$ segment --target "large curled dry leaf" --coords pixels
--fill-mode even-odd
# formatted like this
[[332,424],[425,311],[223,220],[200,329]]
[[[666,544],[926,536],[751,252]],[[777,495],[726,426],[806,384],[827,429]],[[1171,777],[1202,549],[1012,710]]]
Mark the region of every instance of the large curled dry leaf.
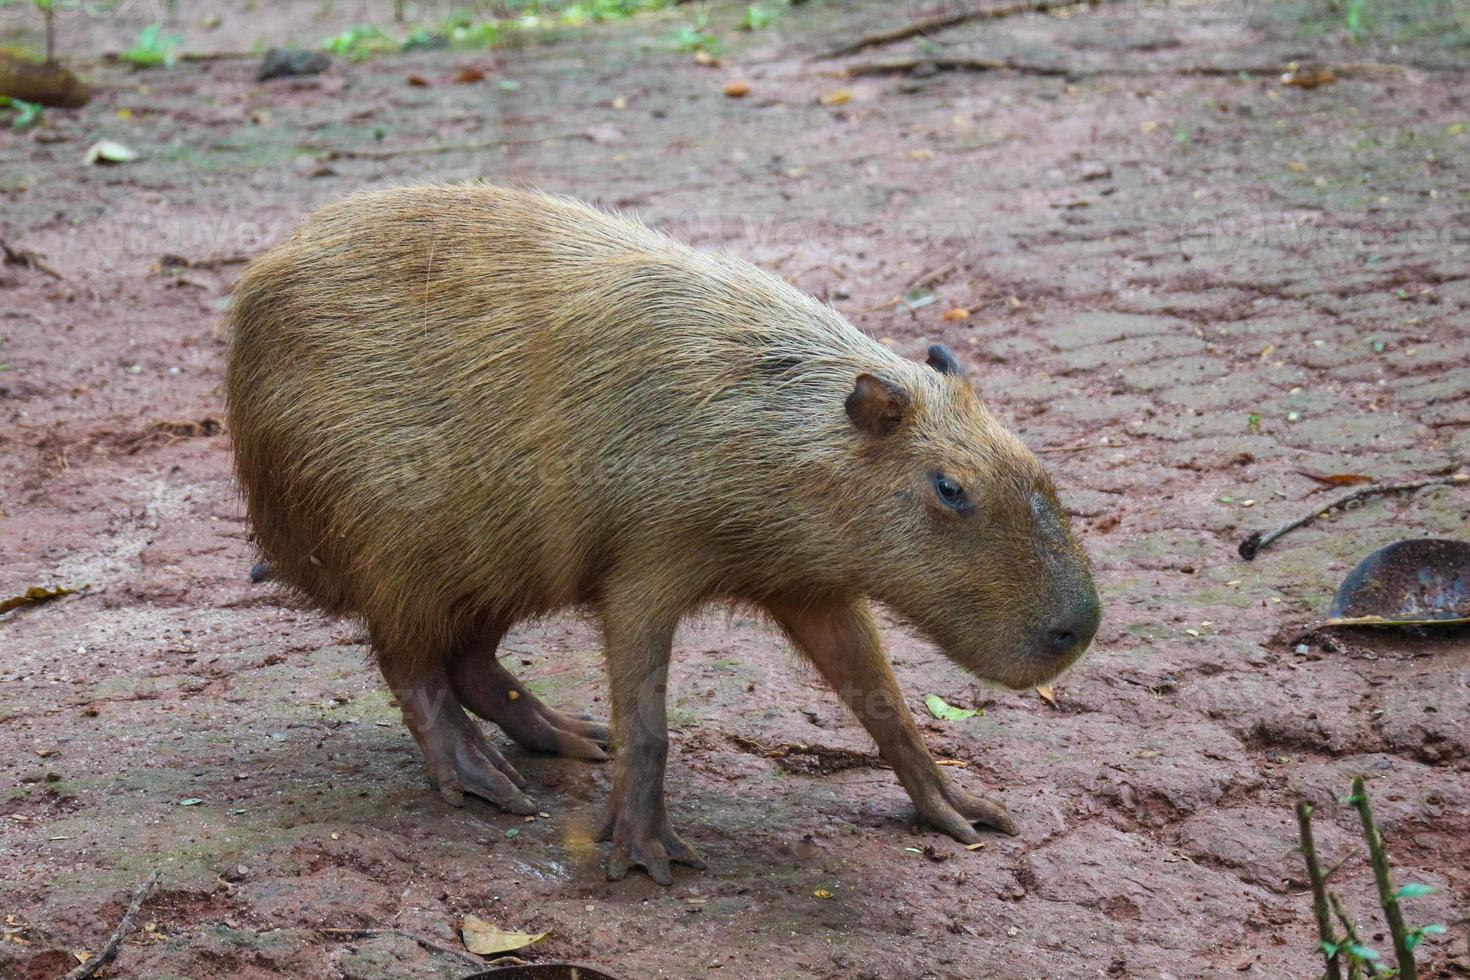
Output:
[[549,932],[535,934],[502,930],[476,915],[468,913],[464,918],[462,928],[462,936],[465,946],[469,951],[478,955],[489,956],[509,953],[540,941],[547,936]]

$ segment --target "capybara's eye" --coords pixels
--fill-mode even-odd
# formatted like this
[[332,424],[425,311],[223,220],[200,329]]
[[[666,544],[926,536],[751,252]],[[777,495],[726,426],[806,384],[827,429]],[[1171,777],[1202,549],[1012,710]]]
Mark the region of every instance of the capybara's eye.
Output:
[[936,474],[933,480],[936,493],[945,505],[957,511],[964,511],[969,509],[970,504],[965,490],[954,480],[942,474]]

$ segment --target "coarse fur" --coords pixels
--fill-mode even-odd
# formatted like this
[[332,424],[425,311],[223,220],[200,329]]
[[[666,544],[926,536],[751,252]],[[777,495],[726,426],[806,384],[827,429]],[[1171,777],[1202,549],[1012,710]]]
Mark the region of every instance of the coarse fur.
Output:
[[[804,608],[842,597],[870,597],[888,604],[970,672],[1013,687],[1041,682],[1062,671],[1087,645],[1051,654],[1037,636],[1068,609],[1097,603],[1085,557],[1070,533],[1050,482],[1033,455],[988,412],[965,378],[952,370],[903,359],[851,326],[837,312],[738,258],[700,253],[634,221],[564,198],[473,184],[381,190],[354,196],[318,212],[293,238],[253,263],[235,295],[227,401],[238,473],[260,548],[278,576],[328,612],[362,617],[388,679],[410,680],[436,668],[487,621],[503,625],[602,598],[612,582],[635,583],[649,608],[683,614],[719,598]],[[862,385],[900,396],[885,424],[864,427]],[[964,486],[970,508],[959,512],[934,496],[936,473]]]

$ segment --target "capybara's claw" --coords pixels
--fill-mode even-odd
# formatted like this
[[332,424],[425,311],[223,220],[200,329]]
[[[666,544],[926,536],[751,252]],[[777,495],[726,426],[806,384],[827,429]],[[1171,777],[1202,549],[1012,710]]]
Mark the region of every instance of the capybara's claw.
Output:
[[950,784],[944,784],[941,793],[917,804],[921,821],[934,829],[938,830],[965,844],[975,843],[983,839],[973,825],[978,824],[1013,836],[1018,834],[1019,830],[1005,807],[998,802],[971,794]]
[[615,840],[607,860],[607,876],[610,881],[622,880],[633,867],[643,867],[652,879],[659,884],[667,886],[673,883],[671,863],[683,864],[698,870],[705,870],[707,865],[695,850],[671,831],[665,830],[661,837],[647,836],[635,839]]
[[[526,815],[535,812],[535,806],[520,790],[527,782],[486,738],[475,722],[466,715],[457,703],[445,697],[449,692],[436,677],[405,691],[401,695],[405,720],[420,748],[431,780],[447,803],[457,807],[463,805],[466,793],[480,797],[508,812]],[[425,705],[437,705],[430,711]]]
[[668,827],[666,818],[656,821],[653,826],[635,827],[628,822],[610,815],[599,834],[598,840],[612,839],[612,845],[606,865],[608,881],[622,880],[633,867],[643,867],[654,881],[662,885],[672,885],[671,863],[677,863],[702,871],[708,866],[695,849]]

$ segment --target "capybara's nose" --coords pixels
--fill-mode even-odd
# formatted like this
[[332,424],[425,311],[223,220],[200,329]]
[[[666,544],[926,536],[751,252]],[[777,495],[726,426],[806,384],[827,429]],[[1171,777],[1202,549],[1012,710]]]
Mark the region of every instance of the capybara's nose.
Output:
[[1069,603],[1071,607],[1059,620],[1043,633],[1043,643],[1047,652],[1055,656],[1064,658],[1073,656],[1084,651],[1091,642],[1099,626],[1101,613],[1100,602],[1094,593]]

